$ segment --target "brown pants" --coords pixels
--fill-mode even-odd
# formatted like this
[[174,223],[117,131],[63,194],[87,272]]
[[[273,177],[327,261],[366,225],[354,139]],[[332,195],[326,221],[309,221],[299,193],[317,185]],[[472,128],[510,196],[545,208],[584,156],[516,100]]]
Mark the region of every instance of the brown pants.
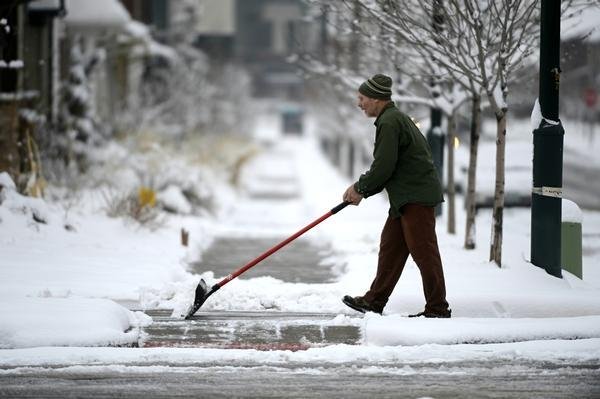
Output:
[[435,223],[434,208],[415,204],[408,204],[402,207],[402,216],[395,219],[388,217],[381,234],[377,273],[369,291],[365,294],[364,299],[376,305],[384,307],[400,277],[409,254],[410,254],[420,270],[426,302],[425,312],[442,313],[448,311],[448,304],[445,298],[446,292],[444,276],[435,231]]

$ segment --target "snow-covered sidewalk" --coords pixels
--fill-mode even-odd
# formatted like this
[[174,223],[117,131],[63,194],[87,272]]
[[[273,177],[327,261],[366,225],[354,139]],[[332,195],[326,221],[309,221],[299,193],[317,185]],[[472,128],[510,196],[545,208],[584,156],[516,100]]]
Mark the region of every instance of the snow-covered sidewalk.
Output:
[[[285,138],[253,159],[243,173],[240,198],[229,198],[217,218],[174,215],[157,232],[138,228],[101,214],[99,203],[87,198],[83,205],[67,211],[58,204],[33,205],[13,192],[11,201],[0,204],[0,294],[4,307],[0,315],[12,336],[3,347],[22,347],[42,345],[88,345],[123,344],[138,325],[149,322],[107,300],[138,301],[142,306],[178,309],[186,309],[198,279],[202,277],[210,284],[223,277],[207,272],[200,276],[190,274],[186,263],[195,260],[217,235],[271,236],[289,235],[335,206],[351,180],[338,173],[321,154],[316,141],[312,137],[296,138]],[[456,236],[445,234],[444,217],[439,221],[438,236],[446,275],[448,298],[453,310],[453,320],[409,320],[400,316],[423,309],[423,297],[420,274],[410,259],[383,316],[369,316],[364,319],[341,303],[344,294],[360,295],[367,289],[375,271],[380,230],[387,214],[387,202],[384,194],[363,201],[359,207],[348,207],[306,234],[306,239],[329,243],[331,251],[319,267],[331,267],[337,276],[336,282],[315,284],[285,282],[269,277],[235,279],[203,305],[203,310],[305,311],[341,314],[363,324],[364,344],[361,353],[378,356],[386,352],[375,348],[403,345],[424,345],[434,343],[544,341],[557,350],[578,344],[559,345],[560,339],[587,338],[585,356],[599,356],[600,282],[590,270],[598,267],[597,256],[584,259],[584,275],[592,278],[581,281],[567,274],[564,279],[556,279],[528,263],[529,214],[527,209],[506,209],[505,214],[504,264],[502,269],[487,261],[489,213],[483,210],[478,216],[478,250],[463,251],[461,227]],[[43,339],[27,335],[34,318],[53,313],[55,325],[67,325],[73,335],[65,335],[63,340]],[[72,322],[75,314],[87,306],[87,298],[108,298],[93,307],[96,326],[106,328],[106,334],[92,338],[85,325]],[[281,198],[250,200],[243,192],[275,189]],[[332,349],[314,348],[305,355],[317,360],[331,355]],[[50,216],[47,223],[33,222],[33,212],[43,207]],[[181,247],[179,234],[182,227],[191,232],[191,247]],[[588,211],[583,222],[599,223],[600,214]],[[30,309],[33,319],[22,325],[20,309]],[[15,359],[30,352],[1,353],[4,359]],[[145,350],[125,356],[145,356],[151,353]],[[505,350],[515,343],[490,347]],[[254,180],[258,175],[266,178],[261,183]],[[459,206],[457,220],[464,220]]]

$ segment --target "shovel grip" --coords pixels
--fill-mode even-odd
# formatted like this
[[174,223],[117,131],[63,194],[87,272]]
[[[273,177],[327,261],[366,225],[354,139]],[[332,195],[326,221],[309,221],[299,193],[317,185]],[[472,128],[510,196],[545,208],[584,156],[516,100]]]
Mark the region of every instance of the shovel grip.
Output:
[[345,201],[343,202],[331,209],[331,214],[335,214],[343,209],[347,206],[351,204],[351,202]]

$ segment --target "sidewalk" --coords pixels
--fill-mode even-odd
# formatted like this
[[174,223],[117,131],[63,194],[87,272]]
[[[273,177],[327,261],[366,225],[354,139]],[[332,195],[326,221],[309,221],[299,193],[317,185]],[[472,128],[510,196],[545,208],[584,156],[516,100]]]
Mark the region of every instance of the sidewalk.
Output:
[[[49,204],[56,220],[45,225],[27,226],[26,217],[0,207],[3,226],[12,226],[10,235],[1,238],[0,281],[3,297],[9,304],[12,298],[43,297],[76,298],[105,297],[117,300],[140,301],[143,308],[186,309],[198,279],[202,276],[209,285],[242,265],[225,263],[217,269],[203,268],[191,273],[189,266],[219,237],[257,239],[262,243],[288,236],[338,204],[345,188],[352,182],[338,173],[320,154],[317,144],[309,138],[283,138],[273,147],[264,151],[251,162],[242,174],[242,191],[224,208],[219,219],[183,217],[172,217],[165,228],[156,232],[138,230],[124,225],[118,220],[104,218],[88,208],[78,209],[62,221],[61,210]],[[567,275],[562,281],[527,263],[529,225],[527,210],[506,209],[503,263],[502,269],[487,261],[487,245],[491,215],[483,210],[478,216],[478,249],[470,252],[462,250],[462,208],[458,207],[458,235],[446,235],[444,217],[438,221],[438,237],[446,275],[448,298],[455,318],[551,319],[561,316],[563,322],[582,327],[580,336],[590,336],[579,316],[600,316],[600,284],[586,268],[596,267],[594,256],[584,259],[584,275],[593,277],[582,281]],[[382,194],[363,201],[358,207],[347,207],[306,234],[301,242],[327,246],[310,266],[329,272],[322,282],[295,280],[293,268],[274,279],[271,272],[261,276],[244,275],[233,281],[209,299],[202,309],[208,311],[249,311],[316,312],[354,316],[359,315],[341,303],[342,295],[363,295],[375,273],[379,234],[389,208]],[[382,321],[421,310],[424,306],[420,275],[410,259],[384,313]],[[191,232],[191,245],[188,249],[179,246],[179,230],[183,225]],[[467,328],[468,323],[453,322],[448,334],[453,336]],[[62,225],[68,221],[77,227],[77,232],[66,231]],[[248,253],[237,258],[250,260],[259,253]],[[502,342],[502,335],[498,335],[489,342]]]

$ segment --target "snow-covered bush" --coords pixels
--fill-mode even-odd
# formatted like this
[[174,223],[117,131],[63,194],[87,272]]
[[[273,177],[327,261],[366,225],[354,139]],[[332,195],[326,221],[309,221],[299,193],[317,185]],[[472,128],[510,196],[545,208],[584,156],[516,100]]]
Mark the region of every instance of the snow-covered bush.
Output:
[[104,191],[105,208],[108,216],[116,218],[119,217],[139,223],[139,225],[154,230],[164,226],[165,221],[155,205],[155,191],[146,187],[142,187],[124,194],[113,191]]
[[56,139],[48,150],[54,150],[59,159],[66,164],[74,163],[80,169],[85,169],[89,146],[102,144],[106,139],[101,130],[92,106],[93,94],[90,84],[90,77],[101,53],[99,50],[85,57],[81,47],[80,38],[74,36],[69,59],[70,63],[67,80],[63,87],[61,106],[58,128],[56,132]]
[[178,186],[170,185],[165,189],[158,194],[158,198],[164,209],[170,212],[174,213],[183,214],[187,214],[191,213],[192,209],[191,205],[182,191]]

